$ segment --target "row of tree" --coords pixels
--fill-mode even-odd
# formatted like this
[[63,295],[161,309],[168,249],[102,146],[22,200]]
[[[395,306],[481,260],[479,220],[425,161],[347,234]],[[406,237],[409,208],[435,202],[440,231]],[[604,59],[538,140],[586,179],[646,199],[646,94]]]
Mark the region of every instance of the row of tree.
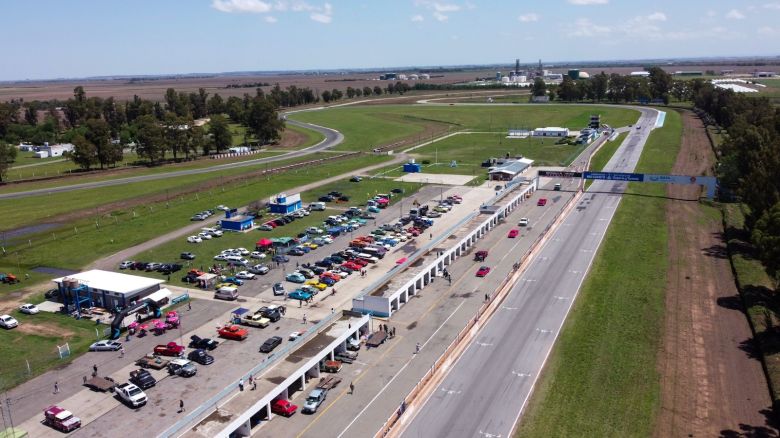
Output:
[[778,280],[780,272],[780,108],[775,107],[767,98],[753,97],[718,88],[708,83],[700,83],[693,98],[695,106],[707,113],[706,120],[726,129],[727,134],[718,151],[720,156],[718,174],[721,191],[736,196],[750,208],[745,225],[751,233],[751,240],[759,250],[759,255],[770,273]]

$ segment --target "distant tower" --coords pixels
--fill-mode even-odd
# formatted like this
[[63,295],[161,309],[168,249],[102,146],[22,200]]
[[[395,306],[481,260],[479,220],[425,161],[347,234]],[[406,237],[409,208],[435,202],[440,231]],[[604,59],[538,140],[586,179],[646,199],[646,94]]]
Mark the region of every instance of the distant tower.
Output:
[[515,70],[515,74],[518,75],[519,75],[520,70],[519,63],[519,59],[516,59]]
[[542,63],[541,59],[539,59],[538,66],[537,74],[538,76],[542,76],[543,74],[543,70]]

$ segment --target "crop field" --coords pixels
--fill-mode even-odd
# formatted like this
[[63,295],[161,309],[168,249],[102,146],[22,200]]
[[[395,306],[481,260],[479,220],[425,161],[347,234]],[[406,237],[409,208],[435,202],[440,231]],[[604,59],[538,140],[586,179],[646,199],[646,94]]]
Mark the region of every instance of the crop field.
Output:
[[[588,276],[551,354],[518,430],[517,436],[528,437],[573,436],[651,436],[660,395],[660,380],[656,365],[656,357],[662,338],[664,294],[668,265],[667,228],[665,217],[665,186],[630,184],[628,192],[644,196],[624,196]],[[637,168],[638,172],[669,173],[677,156],[682,129],[678,112],[668,112],[664,128],[654,131],[647,143]]]
[[[359,168],[385,161],[389,157],[367,156],[336,162],[330,162],[305,171],[300,170],[279,174],[266,178],[252,178],[178,197],[174,197],[166,204],[164,199],[133,208],[120,208],[81,220],[61,225],[54,229],[38,232],[15,239],[2,235],[7,254],[0,256],[0,272],[30,273],[32,281],[51,277],[30,270],[35,267],[44,266],[76,270],[101,257],[140,243],[153,237],[176,229],[188,224],[191,214],[222,204],[233,206],[245,205],[253,201],[266,199],[272,195],[305,184],[321,180]],[[31,211],[40,210],[40,199],[36,205],[34,198],[7,201],[22,204]],[[0,292],[15,290],[25,286],[29,282],[25,281],[14,286],[0,285]],[[20,217],[14,220],[16,225],[33,224]],[[83,195],[82,203],[88,201],[91,196]],[[61,202],[67,205],[67,198]],[[98,201],[95,205],[103,204]]]
[[422,105],[404,106],[396,105],[378,106],[333,108],[325,111],[315,111],[293,114],[292,118],[333,128],[342,132],[347,139],[336,149],[349,150],[368,150],[406,138],[411,138],[420,142],[431,139],[423,133],[427,126],[435,126],[439,130],[468,130],[482,132],[504,132],[512,128],[533,128],[547,126],[560,126],[579,129],[587,125],[591,114],[601,114],[602,122],[617,127],[632,124],[638,119],[638,112],[628,109],[603,106],[571,105],[509,106],[451,106]]

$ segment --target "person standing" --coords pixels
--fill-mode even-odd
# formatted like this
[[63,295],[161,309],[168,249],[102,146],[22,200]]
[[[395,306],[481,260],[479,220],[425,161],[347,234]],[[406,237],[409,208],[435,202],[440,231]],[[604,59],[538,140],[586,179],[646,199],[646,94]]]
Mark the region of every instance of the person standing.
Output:
[[120,347],[120,358],[123,358],[125,354],[125,350],[124,347]]
[[307,318],[306,314],[303,314],[302,320],[304,325],[305,324],[307,323]]
[[58,381],[55,381],[54,386],[54,394],[58,394],[59,392],[59,390]]
[[179,401],[179,409],[178,413],[181,413],[185,411],[184,404],[183,400],[181,398]]
[[188,311],[191,311],[191,301],[188,301]]
[[240,391],[244,391],[244,383],[243,378],[240,378],[238,384],[239,389]]
[[415,354],[419,353],[421,348],[421,346],[419,342],[416,345],[416,349]]
[[97,376],[98,370],[98,368],[96,364],[93,364],[93,377]]
[[354,391],[355,387],[353,382],[350,382],[349,388],[350,390],[350,394],[354,394]]

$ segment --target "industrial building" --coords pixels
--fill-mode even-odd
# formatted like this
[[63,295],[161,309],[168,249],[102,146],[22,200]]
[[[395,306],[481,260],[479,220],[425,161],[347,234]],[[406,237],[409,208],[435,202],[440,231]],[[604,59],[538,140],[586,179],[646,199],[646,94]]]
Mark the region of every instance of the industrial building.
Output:
[[248,230],[254,227],[254,216],[238,214],[236,209],[232,209],[225,212],[225,218],[220,221],[220,225],[223,231],[235,231],[239,232]]
[[533,134],[534,137],[569,137],[569,129],[560,127],[544,127],[534,129]]
[[760,78],[769,78],[777,76],[777,72],[765,71],[757,71],[753,73],[753,77]]
[[508,160],[494,167],[489,168],[488,173],[489,180],[498,181],[510,181],[526,171],[530,167],[534,160],[523,158],[518,159]]
[[151,278],[99,270],[88,271],[51,280],[57,285],[61,302],[65,305],[68,311],[72,311],[95,306],[111,310],[118,307],[125,308],[134,302],[147,297],[159,291],[168,291],[160,286],[165,281]]
[[288,214],[296,211],[302,208],[302,203],[300,194],[287,195],[282,193],[271,198],[269,204],[270,212],[278,214]]

